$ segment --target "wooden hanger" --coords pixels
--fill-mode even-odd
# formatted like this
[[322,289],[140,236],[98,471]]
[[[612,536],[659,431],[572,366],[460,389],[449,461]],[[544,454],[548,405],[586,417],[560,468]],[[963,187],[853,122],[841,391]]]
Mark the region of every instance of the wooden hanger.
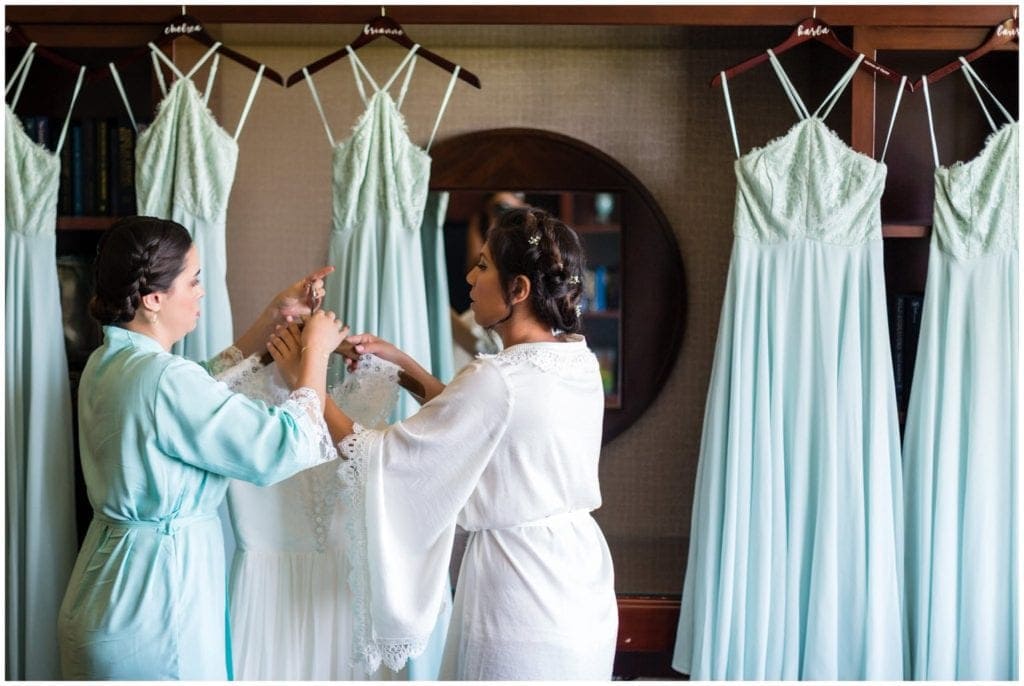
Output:
[[[382,14],[365,24],[359,36],[347,46],[355,50],[381,37],[385,37],[408,49],[412,49],[414,45],[398,22],[386,16],[382,7]],[[344,47],[312,63],[290,75],[285,82],[287,88],[305,79],[304,70],[311,75],[347,56],[348,48]],[[425,59],[450,72],[454,72],[457,65],[421,46],[417,51],[417,56]],[[478,77],[462,67],[458,74],[458,78],[479,89],[481,85]]]
[[[822,20],[817,18],[815,9],[812,17],[806,18],[797,25],[789,37],[771,50],[777,55],[810,40],[818,41],[852,60],[856,60],[860,54],[839,40],[836,36],[831,26]],[[897,83],[903,78],[901,74],[872,60],[865,56],[859,67]],[[726,77],[731,78],[745,72],[769,59],[766,51],[724,71]],[[720,85],[722,76],[720,71],[711,82],[712,87]]]
[[[183,5],[182,13],[163,25],[158,34],[151,42],[159,46],[168,44],[181,37],[186,36],[208,47],[212,47],[216,42],[214,38],[208,34],[200,21],[190,14],[185,13]],[[241,65],[254,72],[259,72],[261,63],[222,44],[217,48],[217,53]],[[119,67],[123,67],[149,54],[150,49],[146,47],[114,63]],[[280,85],[284,85],[284,78],[273,69],[264,65],[262,76]],[[100,75],[109,76],[109,70],[106,64],[98,68]]]
[[[81,68],[80,65],[48,48],[37,44],[34,50],[35,54],[63,69],[77,75]],[[6,24],[5,29],[8,40],[12,40],[18,44],[26,46],[30,45],[32,41],[26,36],[21,28],[16,25],[10,24]]]
[[[998,48],[1013,42],[1019,43],[1019,29],[1016,9],[1013,16],[995,26],[987,39],[980,45],[962,58],[969,63]],[[933,84],[948,75],[953,73],[961,68],[962,64],[958,58],[926,75],[929,84]],[[919,79],[914,86],[914,91],[921,87],[923,79]]]

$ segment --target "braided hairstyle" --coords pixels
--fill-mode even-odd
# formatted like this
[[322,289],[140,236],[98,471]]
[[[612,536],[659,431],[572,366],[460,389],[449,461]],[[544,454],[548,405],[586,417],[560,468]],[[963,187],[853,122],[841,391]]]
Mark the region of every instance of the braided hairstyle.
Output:
[[513,295],[515,277],[522,275],[529,279],[531,286],[530,301],[535,317],[552,329],[567,333],[580,333],[582,329],[581,315],[576,311],[583,291],[582,280],[585,258],[580,241],[574,230],[546,211],[538,208],[511,208],[495,219],[487,234],[487,243],[499,275],[506,303],[510,302]]
[[102,235],[98,243],[95,264],[95,292],[89,304],[90,314],[103,325],[127,323],[133,320],[142,296],[155,292],[167,291],[184,268],[186,254],[191,247],[192,240],[186,229],[176,222],[150,217],[132,216],[119,219]]

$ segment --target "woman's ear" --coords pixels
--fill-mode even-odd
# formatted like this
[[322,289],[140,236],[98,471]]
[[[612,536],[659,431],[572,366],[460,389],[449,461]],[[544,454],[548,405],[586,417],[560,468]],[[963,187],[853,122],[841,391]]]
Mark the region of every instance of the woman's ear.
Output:
[[531,293],[532,285],[528,277],[524,275],[518,275],[513,279],[512,286],[512,296],[509,304],[513,306],[528,299]]
[[140,304],[148,310],[155,312],[157,312],[161,309],[162,297],[162,293],[154,292],[141,296],[140,300]]

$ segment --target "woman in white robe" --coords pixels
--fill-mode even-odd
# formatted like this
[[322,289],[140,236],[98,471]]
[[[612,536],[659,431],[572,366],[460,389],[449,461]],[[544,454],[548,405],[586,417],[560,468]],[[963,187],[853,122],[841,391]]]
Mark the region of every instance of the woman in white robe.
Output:
[[[438,615],[448,601],[445,582],[456,523],[471,532],[459,577],[440,679],[449,680],[610,679],[618,628],[611,559],[604,537],[590,512],[601,505],[598,473],[604,398],[597,360],[579,335],[582,253],[576,233],[540,209],[519,209],[506,214],[492,227],[478,263],[468,275],[476,321],[499,332],[506,348],[496,355],[482,356],[463,369],[446,387],[393,345],[367,334],[350,337],[353,359],[370,352],[403,368],[405,388],[415,389],[426,402],[418,413],[383,430],[366,429],[329,404],[325,416],[334,436],[345,434],[338,449],[348,459],[340,469],[350,516],[347,528],[354,604],[353,653],[373,673],[381,663],[394,670],[423,650]],[[299,344],[289,332],[271,341],[271,351],[280,366],[298,355]]]

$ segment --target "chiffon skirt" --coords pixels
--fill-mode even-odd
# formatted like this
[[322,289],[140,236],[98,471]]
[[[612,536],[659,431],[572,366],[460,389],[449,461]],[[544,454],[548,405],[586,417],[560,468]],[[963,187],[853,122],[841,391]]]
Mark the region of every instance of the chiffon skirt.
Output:
[[906,546],[907,601],[912,663],[911,678],[934,680],[1016,680],[1018,676],[1018,493],[1017,438],[1018,252],[1016,248],[969,259],[956,259],[938,248],[933,237],[918,354],[909,407],[904,448],[907,517]]
[[674,666],[694,679],[790,680],[903,679],[904,643],[901,613],[902,487],[898,428],[885,302],[881,239],[850,246],[797,237],[776,244],[735,237],[706,409]]

